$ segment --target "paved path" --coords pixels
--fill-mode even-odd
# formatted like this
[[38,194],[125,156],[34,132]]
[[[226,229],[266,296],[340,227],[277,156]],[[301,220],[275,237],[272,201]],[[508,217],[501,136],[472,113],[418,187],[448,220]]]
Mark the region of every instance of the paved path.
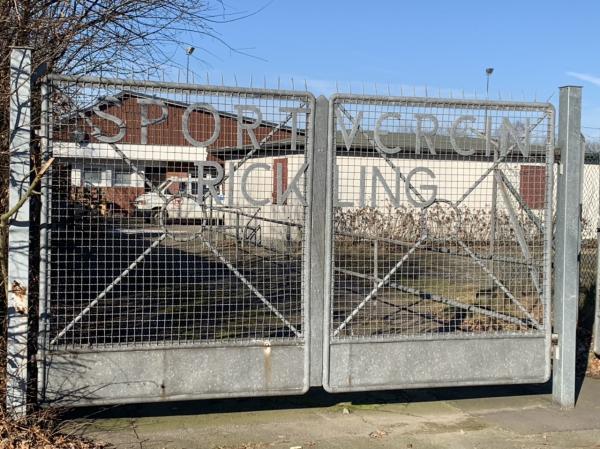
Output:
[[117,408],[99,413],[98,409],[85,409],[77,413],[93,414],[95,419],[77,420],[66,425],[74,432],[114,444],[117,448],[168,448],[287,449],[295,447],[360,449],[365,448],[423,449],[438,448],[452,449],[465,448],[494,449],[533,448],[600,448],[600,380],[587,379],[583,385],[576,410],[562,411],[552,405],[547,386],[499,387],[383,392],[346,395],[329,395],[319,390],[302,397],[187,402],[138,407],[130,406]]

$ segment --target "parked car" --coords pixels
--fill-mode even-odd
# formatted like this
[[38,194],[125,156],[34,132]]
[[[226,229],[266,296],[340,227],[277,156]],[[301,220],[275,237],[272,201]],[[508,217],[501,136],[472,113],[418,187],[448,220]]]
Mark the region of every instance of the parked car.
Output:
[[[171,177],[164,181],[154,190],[143,194],[136,198],[134,202],[136,213],[150,220],[155,223],[160,223],[161,216],[165,203],[167,203],[165,219],[194,220],[207,218],[207,207],[203,207],[198,194],[199,184],[197,178]],[[202,196],[206,196],[208,188],[203,186]],[[205,202],[208,206],[213,200],[210,196]]]

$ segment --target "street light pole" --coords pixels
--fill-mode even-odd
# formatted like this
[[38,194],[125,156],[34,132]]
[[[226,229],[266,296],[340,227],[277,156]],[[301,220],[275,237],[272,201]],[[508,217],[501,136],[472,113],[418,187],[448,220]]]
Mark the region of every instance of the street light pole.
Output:
[[191,54],[195,51],[195,48],[190,46],[191,47],[186,48],[187,61],[186,64],[186,84],[189,84],[189,66],[190,58]]
[[[186,63],[186,84],[189,84],[189,69],[190,57],[193,52],[194,52],[195,48],[191,46],[187,48],[186,49],[187,60]],[[187,92],[186,95],[186,102],[190,103],[189,102],[189,92]]]
[[486,77],[487,75],[486,84],[486,99],[489,99],[489,90],[490,78],[494,70],[494,68],[490,67],[488,68],[486,68]]

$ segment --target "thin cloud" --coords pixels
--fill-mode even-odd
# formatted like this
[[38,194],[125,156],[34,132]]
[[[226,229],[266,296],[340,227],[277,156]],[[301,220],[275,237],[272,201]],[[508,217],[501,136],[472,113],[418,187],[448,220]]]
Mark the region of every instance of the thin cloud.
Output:
[[574,72],[567,72],[566,74],[569,76],[579,79],[579,80],[587,82],[600,86],[600,77],[595,76],[590,74]]

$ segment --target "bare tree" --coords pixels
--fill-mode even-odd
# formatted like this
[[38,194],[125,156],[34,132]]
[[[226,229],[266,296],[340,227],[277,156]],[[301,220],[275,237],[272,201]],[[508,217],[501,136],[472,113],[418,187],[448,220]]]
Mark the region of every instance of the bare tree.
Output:
[[172,63],[172,55],[168,53],[173,44],[183,45],[207,37],[226,43],[215,30],[214,25],[245,17],[242,13],[227,13],[220,0],[0,0],[0,78],[4,81],[0,89],[0,141],[5,145],[8,128],[8,111],[7,107],[9,58],[11,46],[27,46],[32,48],[32,65],[34,73],[41,75],[50,71],[73,74],[108,74],[131,69],[146,73]]
[[[227,11],[221,0],[0,0],[0,103],[0,228],[0,266],[2,275],[0,279],[0,329],[3,337],[6,330],[6,292],[7,236],[8,220],[17,210],[8,211],[9,116],[9,60],[12,46],[27,46],[32,48],[32,69],[36,75],[32,87],[32,129],[40,124],[40,77],[46,73],[53,72],[83,75],[123,73],[133,67],[141,73],[148,73],[173,64],[171,52],[174,47],[193,44],[200,47],[198,41],[208,38],[215,39],[227,45],[214,28],[219,24],[243,18],[247,14]],[[33,136],[32,159],[34,169],[32,186],[34,188],[48,166],[41,167],[35,132]],[[4,345],[0,344],[0,390],[2,377]],[[35,205],[32,220],[35,227]],[[36,195],[32,187],[28,195]]]

